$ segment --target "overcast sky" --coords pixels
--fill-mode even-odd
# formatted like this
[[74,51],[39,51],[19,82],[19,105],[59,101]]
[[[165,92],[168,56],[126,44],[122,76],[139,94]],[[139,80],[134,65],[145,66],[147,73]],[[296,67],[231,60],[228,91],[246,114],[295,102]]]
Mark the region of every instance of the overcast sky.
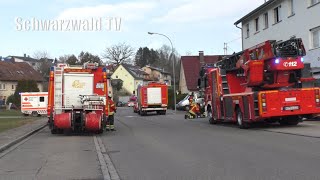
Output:
[[[125,42],[136,48],[143,47],[158,48],[165,44],[170,44],[164,37],[154,35],[151,36],[146,33],[149,31],[156,32],[165,34],[171,38],[174,46],[181,55],[188,53],[197,55],[199,50],[203,50],[205,54],[223,54],[223,43],[233,41],[228,44],[230,53],[241,50],[241,32],[232,24],[236,21],[263,3],[264,0],[175,0],[111,0],[107,1],[97,0],[53,0],[49,1],[43,0],[0,0],[0,35],[1,39],[0,48],[0,56],[16,55],[21,56],[25,53],[31,56],[37,51],[45,50],[50,54],[51,58],[58,57],[65,54],[74,54],[78,55],[82,50],[87,51],[100,56],[105,47],[121,42]],[[102,28],[97,30],[92,31],[87,29],[83,31],[66,30],[67,20],[75,20],[83,22],[91,20],[93,16],[95,20],[102,19]],[[45,20],[50,21],[60,20],[58,26],[48,31],[41,31],[32,29],[32,20],[43,21]],[[116,26],[114,20],[108,22],[107,19],[116,18],[121,18],[121,24]],[[30,24],[25,25],[26,21],[31,21]],[[87,27],[81,26],[82,30]],[[120,32],[116,30],[120,28]]]

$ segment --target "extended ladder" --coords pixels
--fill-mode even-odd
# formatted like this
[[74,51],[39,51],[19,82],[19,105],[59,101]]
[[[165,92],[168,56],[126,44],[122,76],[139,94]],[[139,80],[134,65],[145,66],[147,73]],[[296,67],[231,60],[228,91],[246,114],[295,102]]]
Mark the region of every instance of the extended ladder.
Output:
[[62,112],[62,88],[63,72],[63,68],[59,67],[55,67],[54,76],[54,100],[55,114],[61,114]]

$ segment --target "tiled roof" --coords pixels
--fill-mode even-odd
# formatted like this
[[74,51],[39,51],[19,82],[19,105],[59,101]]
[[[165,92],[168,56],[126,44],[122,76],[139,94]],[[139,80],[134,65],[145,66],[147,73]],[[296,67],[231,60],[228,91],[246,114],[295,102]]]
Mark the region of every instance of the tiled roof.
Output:
[[9,56],[13,58],[21,59],[28,62],[39,62],[39,60],[37,59],[32,58],[28,56]]
[[[196,91],[197,89],[197,82],[199,77],[200,65],[200,61],[199,56],[182,56],[181,58],[182,68],[183,66],[186,81],[187,89],[191,91]],[[207,55],[203,57],[206,64],[213,64],[222,59],[223,56],[221,55]]]
[[139,79],[143,80],[143,78],[144,80],[143,75],[148,75],[147,73],[140,69],[140,67],[131,65],[129,64],[122,64],[122,65],[135,79]]
[[34,80],[38,82],[40,82],[44,81],[44,80],[40,73],[34,70],[28,63],[24,62],[18,62],[14,63],[10,62],[6,62],[0,61],[0,80],[5,81],[10,81],[27,80]]
[[150,70],[154,70],[158,71],[163,74],[169,74],[170,76],[170,73],[165,71],[164,70],[160,68],[154,67],[148,65],[145,67],[152,69]]

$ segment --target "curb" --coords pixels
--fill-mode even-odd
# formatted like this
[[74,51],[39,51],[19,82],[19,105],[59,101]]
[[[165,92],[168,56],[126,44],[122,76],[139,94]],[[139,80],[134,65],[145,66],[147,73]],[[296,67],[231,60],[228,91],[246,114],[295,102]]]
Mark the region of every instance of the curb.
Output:
[[10,142],[0,147],[0,153],[8,149],[14,145],[20,142],[30,136],[39,131],[48,125],[47,124],[46,122],[45,124],[40,126],[33,130],[25,134]]

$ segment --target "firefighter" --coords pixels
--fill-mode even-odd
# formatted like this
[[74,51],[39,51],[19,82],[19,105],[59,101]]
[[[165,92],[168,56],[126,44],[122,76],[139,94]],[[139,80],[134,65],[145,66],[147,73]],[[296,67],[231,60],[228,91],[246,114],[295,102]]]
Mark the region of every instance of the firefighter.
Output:
[[185,119],[189,118],[192,119],[196,118],[198,115],[200,111],[198,104],[196,103],[191,99],[189,99],[190,109],[185,116]]
[[114,113],[116,113],[116,108],[115,104],[112,100],[110,94],[108,97],[108,102],[109,100],[108,105],[109,105],[108,110],[109,110],[108,112],[108,116],[107,120],[106,129],[107,131],[112,130],[110,131],[115,131],[114,124]]

